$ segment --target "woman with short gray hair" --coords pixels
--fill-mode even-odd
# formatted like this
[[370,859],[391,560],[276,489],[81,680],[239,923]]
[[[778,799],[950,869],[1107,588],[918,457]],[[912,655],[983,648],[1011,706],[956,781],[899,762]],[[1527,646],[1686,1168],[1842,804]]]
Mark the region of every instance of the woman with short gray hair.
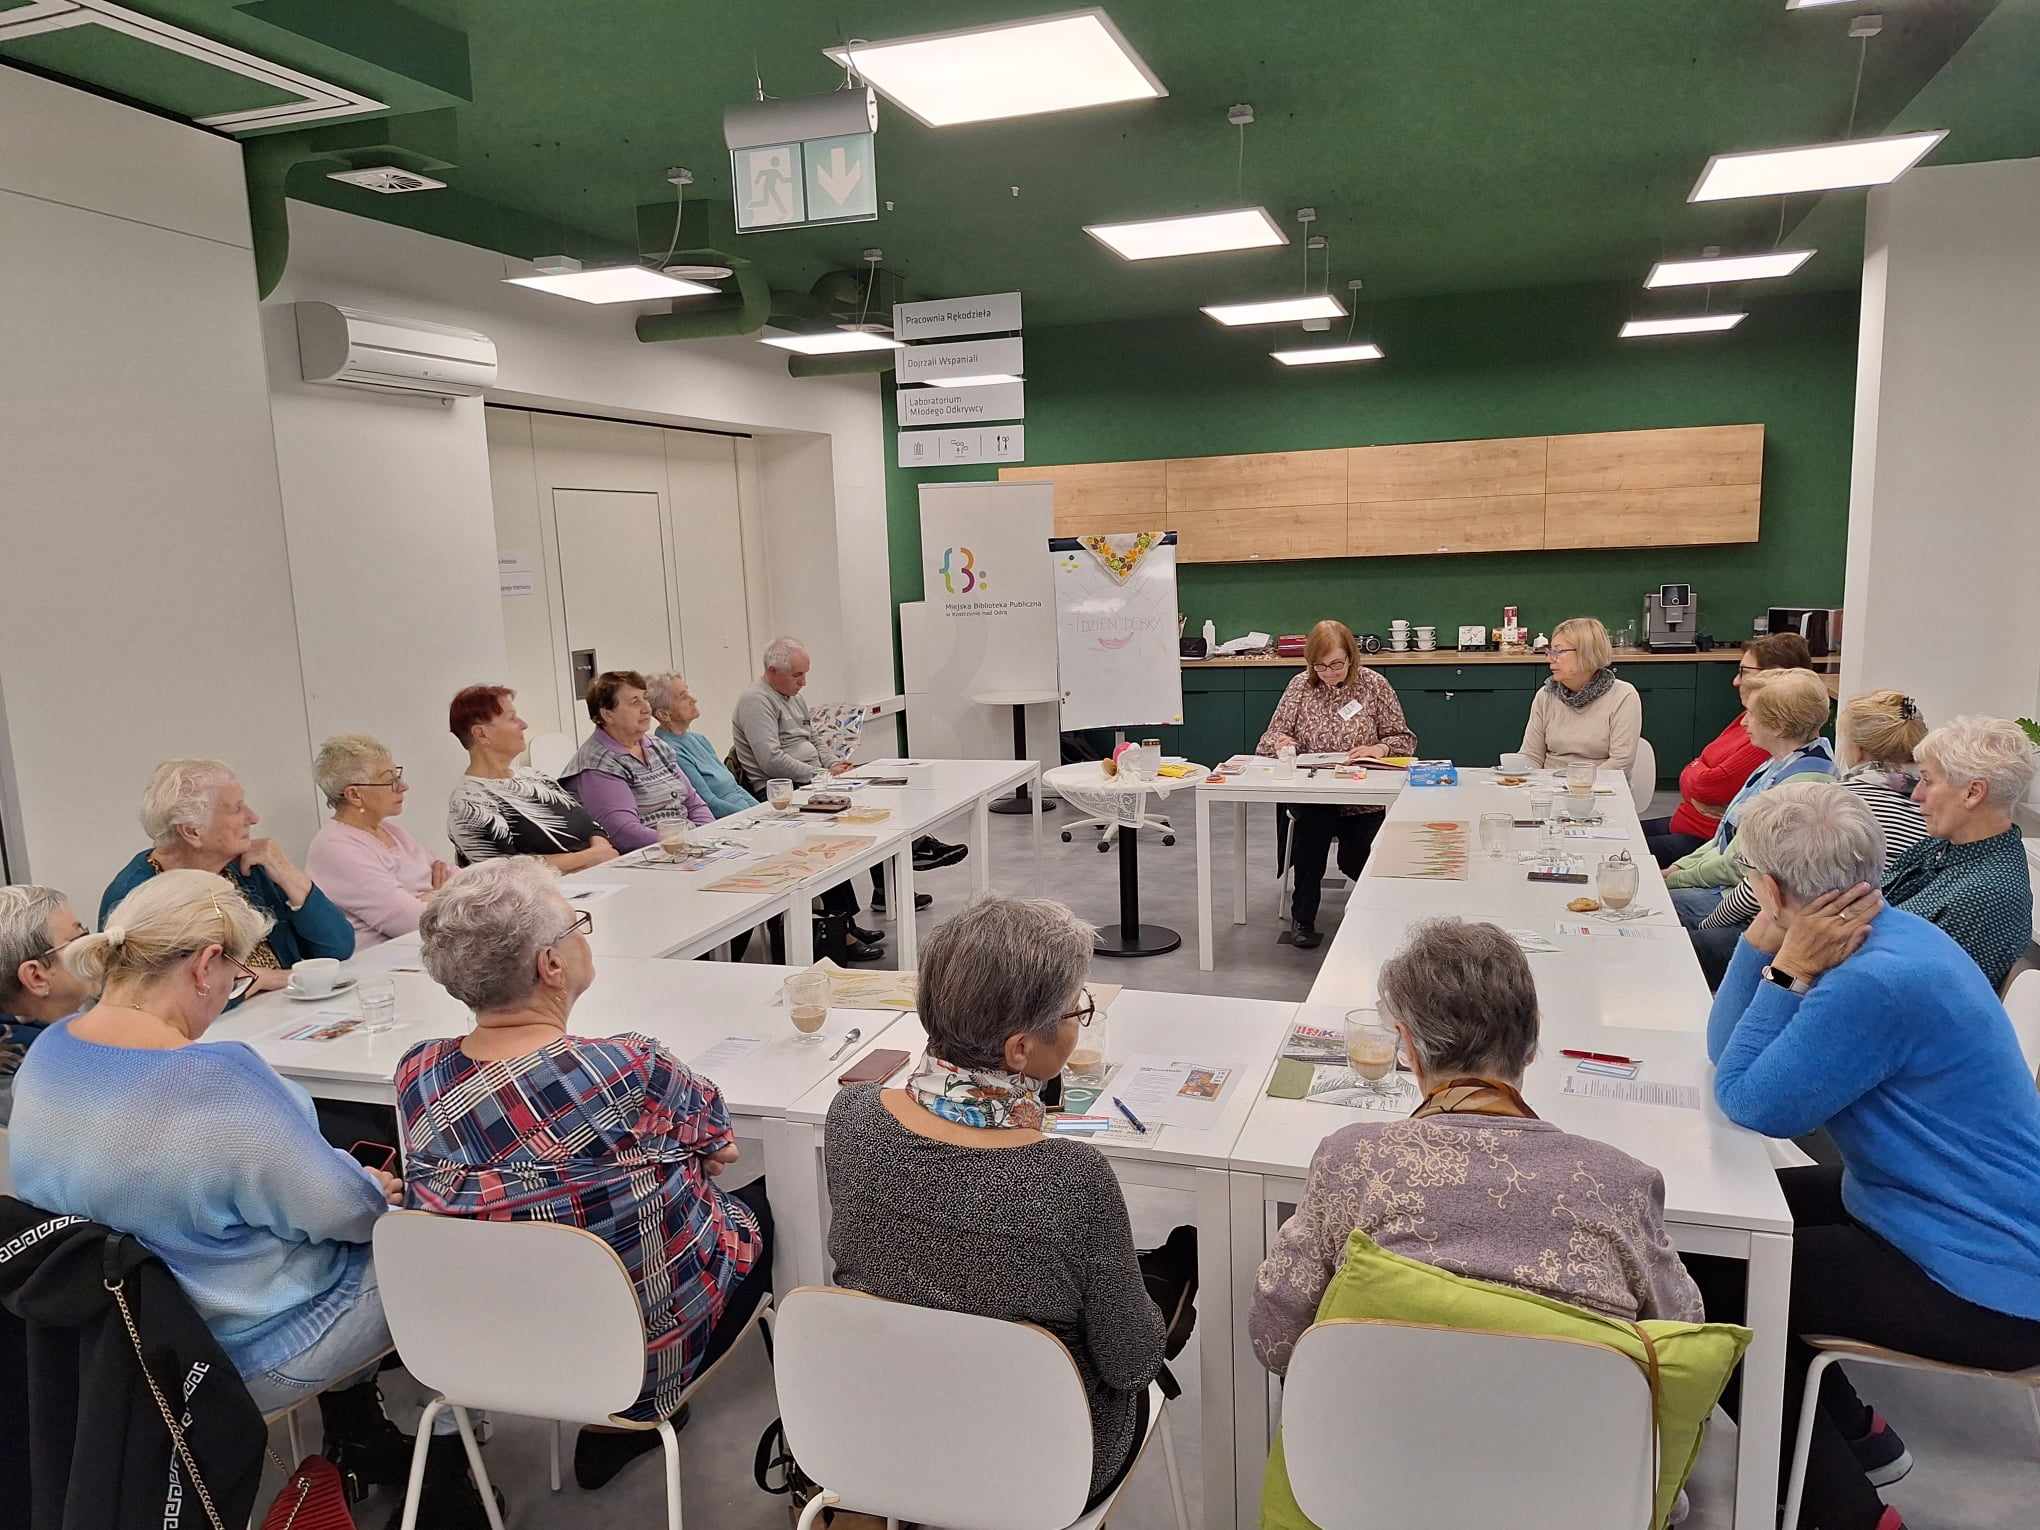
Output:
[[1443,918],[1419,922],[1381,970],[1377,983],[1381,1018],[1396,1031],[1420,1102],[1409,1119],[1365,1121],[1332,1132],[1314,1153],[1303,1198],[1260,1268],[1248,1326],[1256,1353],[1270,1370],[1282,1375],[1357,1231],[1391,1252],[1461,1274],[1520,1288],[1627,1320],[1700,1318],[1700,1295],[1671,1246],[1663,1223],[1664,1183],[1659,1171],[1608,1145],[1568,1133],[1538,1117],[1521,1094],[1522,1077],[1538,1049],[1539,1013],[1531,968],[1513,937],[1494,925]]
[[[1094,931],[1052,900],[991,897],[974,903],[933,932],[922,947],[918,993],[929,1046],[903,1089],[854,1084],[837,1095],[828,1116],[823,1150],[834,1215],[828,1240],[839,1284],[890,1300],[1042,1325],[1067,1345],[1083,1384],[1093,1427],[1092,1504],[1111,1492],[1128,1469],[1145,1431],[1147,1389],[1168,1353],[1164,1319],[1145,1285],[1124,1199],[1106,1159],[1088,1144],[1045,1136],[1044,1085],[1057,1077],[1096,1012],[1084,985]],[[1175,1234],[1162,1253],[1191,1240]]]
[[[1775,1138],[1827,1131],[1843,1164],[1780,1170],[1780,1184],[1795,1221],[1789,1332],[1840,1336],[1952,1364],[2014,1371],[2040,1363],[2040,1097],[1994,989],[1949,933],[1878,895],[1884,836],[1870,805],[1840,784],[1796,783],[1769,791],[1747,811],[1737,846],[1763,911],[1744,934],[1717,995],[1707,1028],[1718,1104],[1731,1121]],[[1827,1371],[1811,1440],[1803,1522],[1837,1530],[1889,1530],[1901,1522],[1875,1489],[1904,1475],[1912,1460],[1895,1431],[1863,1403],[1837,1368]],[[1785,1418],[1796,1418],[1810,1350],[1795,1344],[1788,1369]],[[1708,1276],[1709,1316],[1734,1318],[1740,1310],[1739,1277],[1720,1292]],[[1957,789],[1946,779],[1923,798],[1932,825],[1939,792]]]
[[[475,1028],[465,1036],[425,1042],[406,1053],[394,1075],[406,1146],[407,1203],[416,1210],[494,1220],[549,1220],[580,1227],[607,1241],[630,1274],[644,1318],[648,1352],[640,1398],[621,1416],[647,1423],[675,1416],[683,1389],[733,1343],[770,1287],[770,1213],[762,1178],[726,1194],[714,1182],[740,1155],[720,1091],[648,1036],[628,1032],[596,1040],[568,1033],[570,1012],[595,979],[591,915],[568,906],[552,869],[531,856],[491,859],[457,873],[427,900],[419,925],[423,965],[436,982],[474,1011]],[[659,1447],[658,1433],[586,1427],[575,1446],[575,1474],[583,1489],[602,1486],[637,1455]]]
[[90,1003],[95,990],[58,959],[63,949],[85,933],[61,891],[33,884],[0,887],[0,1126],[6,1126],[11,1110],[13,1077],[33,1042],[50,1026],[77,1013]]
[[347,916],[356,933],[357,947],[363,949],[416,930],[426,897],[451,875],[451,868],[426,852],[394,819],[403,811],[409,788],[387,746],[368,734],[341,734],[325,740],[316,756],[313,773],[319,790],[333,810],[333,819],[316,833],[307,853],[307,869]]

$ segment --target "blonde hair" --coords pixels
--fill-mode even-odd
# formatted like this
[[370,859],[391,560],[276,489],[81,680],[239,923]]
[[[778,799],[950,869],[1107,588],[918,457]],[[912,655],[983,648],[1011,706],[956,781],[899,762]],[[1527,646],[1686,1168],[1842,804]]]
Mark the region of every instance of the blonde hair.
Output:
[[344,791],[350,786],[362,784],[362,777],[380,761],[394,761],[387,747],[372,736],[360,733],[335,735],[321,745],[314,762],[315,782],[329,806],[336,809],[344,804]]
[[1837,742],[1848,763],[1906,764],[1915,761],[1917,748],[1930,731],[1914,700],[1898,690],[1884,689],[1861,694],[1843,703],[1837,723]]
[[238,780],[231,768],[220,760],[203,757],[185,757],[165,760],[156,767],[146,787],[140,813],[141,824],[153,847],[163,848],[177,843],[180,826],[202,832],[215,816],[217,791]]
[[1949,783],[1959,788],[1980,780],[1985,785],[1988,805],[2008,814],[2023,798],[2034,776],[2036,766],[2034,746],[2015,722],[1990,717],[1962,716],[1928,733],[1916,747],[1915,758],[1933,766]]
[[66,947],[61,958],[68,969],[97,988],[118,980],[154,977],[191,955],[215,943],[237,960],[245,960],[272,927],[274,920],[253,908],[233,884],[220,875],[194,870],[174,870],[157,874],[127,895],[112,911],[102,932],[83,936]]
[[1551,646],[1555,647],[1569,640],[1590,676],[1605,668],[1612,662],[1613,650],[1606,628],[1600,620],[1592,617],[1575,617],[1561,622],[1551,633]]
[[1771,672],[1771,677],[1748,699],[1747,708],[1752,718],[1768,730],[1795,744],[1804,745],[1820,735],[1829,720],[1830,698],[1824,681],[1811,671],[1791,669]]
[[1329,656],[1331,649],[1341,649],[1348,658],[1348,679],[1360,668],[1360,656],[1357,642],[1351,630],[1343,623],[1334,619],[1320,620],[1312,629],[1306,642],[1305,659],[1307,684],[1320,684],[1314,667]]

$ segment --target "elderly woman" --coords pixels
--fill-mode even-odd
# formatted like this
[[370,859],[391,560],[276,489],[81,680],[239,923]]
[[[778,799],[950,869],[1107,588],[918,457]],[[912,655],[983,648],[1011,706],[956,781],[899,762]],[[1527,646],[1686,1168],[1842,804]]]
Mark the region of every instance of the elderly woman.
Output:
[[[1354,762],[1415,753],[1417,742],[1393,688],[1378,673],[1360,665],[1357,642],[1348,626],[1335,620],[1323,620],[1315,625],[1307,641],[1304,669],[1286,687],[1257,746],[1258,754],[1273,756],[1286,746],[1307,754],[1332,753]],[[1316,920],[1321,901],[1321,886],[1331,844],[1338,840],[1340,870],[1350,879],[1358,876],[1385,815],[1380,807],[1285,804],[1293,824],[1290,860],[1293,870],[1292,929],[1285,937],[1298,948],[1313,949],[1323,942]]]
[[1723,810],[1750,777],[1769,757],[1748,735],[1746,707],[1763,679],[1784,669],[1811,669],[1811,654],[1805,639],[1796,633],[1781,633],[1755,639],[1745,648],[1730,681],[1744,707],[1680,774],[1680,806],[1668,817],[1645,821],[1642,825],[1650,850],[1661,868],[1705,844],[1716,833]]
[[[391,1346],[369,1247],[374,1223],[402,1186],[389,1174],[363,1167],[320,1137],[309,1095],[277,1074],[244,1042],[195,1045],[229,1004],[259,983],[253,956],[271,933],[269,918],[224,877],[192,869],[168,869],[144,882],[112,909],[100,933],[78,936],[65,949],[64,962],[84,988],[102,988],[97,1004],[43,1034],[19,1071],[10,1139],[16,1191],[24,1200],[131,1232],[171,1269],[263,1411],[281,1409],[319,1391],[329,1456],[370,1483],[404,1482],[411,1445],[382,1417],[374,1384],[374,1364]],[[458,1441],[450,1435],[452,1455],[437,1457],[435,1502],[468,1481]],[[459,1524],[483,1524],[480,1502],[468,1485],[471,1516],[447,1515]]]
[[1635,686],[1617,677],[1612,662],[1613,649],[1605,628],[1597,618],[1581,617],[1561,622],[1553,631],[1547,655],[1551,677],[1534,695],[1520,749],[1538,768],[1585,762],[1627,773],[1633,764],[1641,731],[1642,704]]
[[394,819],[401,814],[408,791],[402,772],[383,743],[363,733],[331,737],[321,746],[314,765],[315,783],[333,811],[333,819],[316,833],[307,852],[307,869],[345,914],[355,931],[358,950],[416,930],[425,895],[444,883],[452,869],[423,850]]
[[[1959,945],[1925,919],[1884,903],[1874,888],[1884,861],[1883,834],[1868,802],[1835,783],[1796,783],[1767,794],[1746,813],[1739,844],[1764,911],[1746,933],[1710,1013],[1707,1039],[1720,1109],[1736,1123],[1777,1138],[1827,1129],[1843,1164],[1779,1172],[1795,1224],[1789,1332],[1839,1336],[1959,1365],[2014,1371],[2040,1363],[2040,1095],[1993,989]],[[1903,1475],[1911,1460],[1898,1436],[1858,1398],[1838,1368],[1827,1371],[1810,1452],[1803,1522],[1832,1530],[1893,1530],[1902,1522],[1875,1489]],[[1809,1350],[1795,1343],[1784,1417],[1796,1418]]]
[[991,898],[974,903],[931,934],[920,953],[919,1003],[928,1051],[902,1089],[857,1084],[839,1092],[828,1114],[823,1154],[834,1216],[828,1240],[840,1284],[890,1300],[1042,1325],[1068,1346],[1084,1388],[1093,1427],[1092,1504],[1099,1502],[1125,1476],[1144,1432],[1147,1392],[1166,1356],[1164,1320],[1143,1283],[1124,1198],[1104,1157],[1088,1144],[1046,1138],[1041,1088],[1059,1074],[1094,1012],[1083,987],[1093,948],[1093,931],[1061,905],[1047,900]]
[[649,676],[645,687],[654,718],[658,725],[657,738],[675,753],[683,771],[716,818],[723,818],[759,805],[759,800],[738,783],[705,735],[691,730],[701,715],[701,707],[682,676],[670,671]]
[[1930,920],[1970,954],[1994,988],[2001,988],[2032,937],[2032,892],[2028,861],[2011,813],[2029,789],[2036,769],[2033,748],[2017,724],[1994,718],[1962,717],[1926,734],[1915,749],[1920,774],[1912,797],[1922,810],[1928,837],[1891,859],[1882,885],[1890,904]]
[[257,993],[285,986],[289,968],[303,958],[350,958],[355,948],[354,931],[346,916],[272,838],[252,838],[249,831],[261,821],[229,766],[212,758],[177,758],[159,763],[145,790],[140,817],[153,848],[138,853],[107,886],[98,911],[102,929],[112,908],[147,880],[169,870],[188,869],[224,876],[270,924],[245,957],[258,974]]
[[[1285,1374],[1295,1342],[1310,1324],[1356,1228],[1388,1251],[1625,1319],[1698,1320],[1702,1304],[1663,1226],[1664,1183],[1659,1171],[1609,1146],[1538,1119],[1519,1092],[1522,1077],[1538,1048],[1539,1014],[1531,970],[1516,941],[1495,925],[1443,918],[1420,922],[1378,974],[1379,1008],[1396,1029],[1423,1100],[1410,1119],[1359,1122],[1328,1135],[1313,1156],[1303,1197],[1259,1271],[1248,1326],[1255,1351],[1270,1371]],[[1596,1215],[1584,1219],[1570,1209],[1579,1184],[1593,1184]]]
[[1767,752],[1767,763],[1751,775],[1724,811],[1712,840],[1677,861],[1664,873],[1674,908],[1686,929],[1695,929],[1717,909],[1740,875],[1732,849],[1742,814],[1760,794],[1794,778],[1833,776],[1835,763],[1832,747],[1821,734],[1828,721],[1830,701],[1824,682],[1810,671],[1789,670],[1771,677],[1748,703],[1748,726],[1752,740]]
[[505,686],[477,685],[458,691],[449,708],[449,731],[469,752],[469,769],[449,798],[447,834],[462,865],[502,856],[537,856],[563,875],[616,858],[617,852],[579,801],[561,784],[532,767],[515,763],[525,748],[526,725],[514,708],[514,692]]
[[[579,1226],[607,1241],[632,1276],[648,1338],[643,1391],[623,1416],[647,1422],[676,1414],[680,1391],[733,1342],[770,1286],[770,1218],[762,1179],[726,1194],[714,1181],[738,1156],[728,1111],[717,1089],[648,1037],[631,1033],[594,1040],[569,1033],[570,1012],[595,978],[590,916],[568,907],[550,870],[528,858],[497,859],[459,873],[428,901],[420,926],[423,964],[430,975],[475,1014],[472,1032],[415,1046],[399,1062],[395,1080],[408,1154],[405,1169],[411,1206],[439,1214],[495,1220],[547,1220]],[[660,1443],[655,1431],[583,1430],[575,1448],[575,1475],[584,1489],[602,1486],[631,1459]]]
[[712,822],[715,814],[695,790],[676,753],[653,734],[654,720],[643,676],[635,671],[608,671],[594,679],[584,698],[596,730],[582,743],[560,781],[574,793],[620,853],[657,843],[660,821],[684,819],[697,825]]
[[30,1046],[52,1025],[82,1011],[92,1001],[96,991],[58,959],[66,946],[86,933],[61,892],[41,885],[0,886],[0,1127],[10,1119],[13,1080]]

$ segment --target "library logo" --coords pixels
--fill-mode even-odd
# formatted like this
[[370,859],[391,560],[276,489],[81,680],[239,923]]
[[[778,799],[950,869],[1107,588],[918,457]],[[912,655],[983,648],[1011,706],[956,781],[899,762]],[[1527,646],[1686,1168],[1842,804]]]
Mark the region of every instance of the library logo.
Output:
[[972,550],[967,547],[950,547],[945,549],[939,566],[945,590],[950,595],[969,594],[988,587],[988,580],[984,572],[976,566]]

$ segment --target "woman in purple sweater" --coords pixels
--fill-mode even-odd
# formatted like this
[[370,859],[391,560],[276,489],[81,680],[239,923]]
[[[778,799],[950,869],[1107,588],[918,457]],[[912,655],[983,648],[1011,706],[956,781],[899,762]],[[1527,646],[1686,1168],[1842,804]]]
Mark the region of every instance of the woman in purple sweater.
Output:
[[653,733],[655,724],[644,677],[636,671],[608,671],[589,685],[585,702],[596,729],[579,748],[560,781],[575,794],[617,851],[625,853],[658,842],[658,820],[682,817],[697,825],[713,823],[714,813],[687,778],[677,754]]

